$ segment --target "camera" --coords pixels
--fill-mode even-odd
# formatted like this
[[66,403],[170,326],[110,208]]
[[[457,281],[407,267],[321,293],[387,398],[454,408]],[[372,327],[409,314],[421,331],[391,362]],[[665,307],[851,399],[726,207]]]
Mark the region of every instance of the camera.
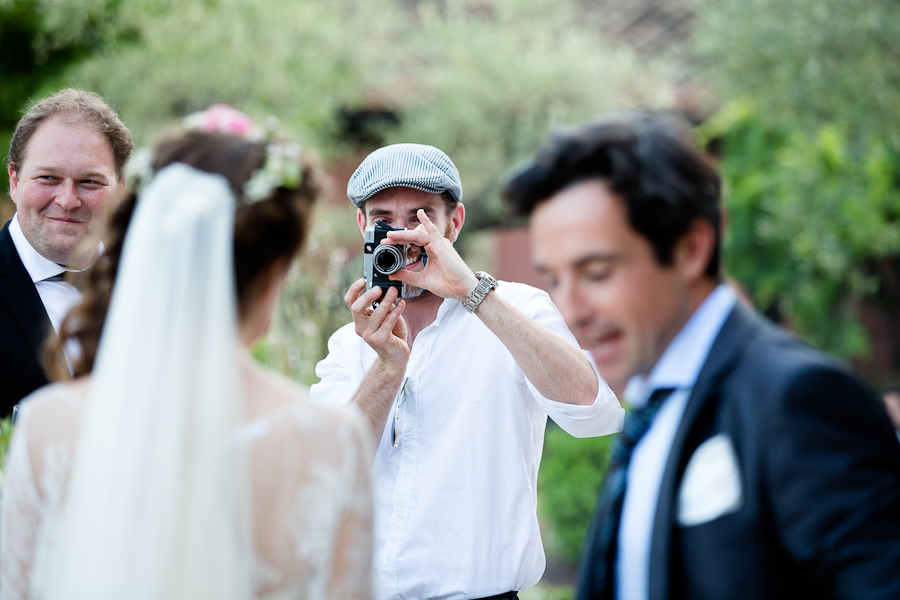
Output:
[[[405,283],[397,281],[391,281],[388,276],[406,267],[406,244],[392,245],[382,243],[389,231],[403,230],[406,228],[394,228],[379,220],[376,224],[366,227],[365,232],[364,257],[364,275],[367,291],[374,286],[380,287],[383,291],[382,296],[386,293],[389,287],[396,287],[398,292],[398,298],[402,298],[405,292]],[[378,299],[372,305],[377,305]]]

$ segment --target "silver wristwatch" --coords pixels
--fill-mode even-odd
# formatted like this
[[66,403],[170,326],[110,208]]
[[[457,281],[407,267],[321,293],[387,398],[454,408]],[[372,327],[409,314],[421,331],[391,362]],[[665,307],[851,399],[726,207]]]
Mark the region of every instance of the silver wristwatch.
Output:
[[462,304],[465,309],[470,312],[474,312],[483,300],[489,291],[496,288],[498,284],[497,280],[487,273],[483,271],[479,271],[474,274],[479,280],[479,282],[474,290],[473,290]]

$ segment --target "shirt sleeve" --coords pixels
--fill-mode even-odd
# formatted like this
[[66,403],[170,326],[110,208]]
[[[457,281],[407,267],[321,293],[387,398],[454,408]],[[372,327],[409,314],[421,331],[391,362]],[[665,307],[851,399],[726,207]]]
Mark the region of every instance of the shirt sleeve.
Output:
[[310,397],[315,401],[321,404],[337,407],[349,404],[360,384],[365,373],[358,368],[353,368],[361,362],[359,356],[351,357],[348,346],[352,344],[352,338],[357,337],[352,323],[341,328],[332,335],[327,344],[328,352],[327,356],[316,365],[315,373],[321,380],[310,387]]
[[[581,438],[607,435],[621,431],[625,412],[615,395],[600,375],[589,352],[581,350],[588,360],[598,379],[598,394],[591,405],[578,405],[559,402],[547,398],[541,394],[528,378],[523,375],[532,396],[547,412],[551,419],[571,435]],[[575,347],[579,347],[575,338],[566,325],[564,319],[545,291],[520,284],[504,283],[502,293],[507,300],[543,327],[559,335],[566,341]]]

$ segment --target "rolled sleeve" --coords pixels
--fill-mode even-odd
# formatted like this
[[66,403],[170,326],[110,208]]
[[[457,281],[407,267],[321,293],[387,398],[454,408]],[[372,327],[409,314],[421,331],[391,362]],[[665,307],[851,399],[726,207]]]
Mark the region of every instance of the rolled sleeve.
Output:
[[[593,369],[598,381],[598,393],[591,405],[578,405],[554,401],[543,396],[523,373],[529,392],[555,422],[571,435],[582,438],[612,434],[621,431],[623,425],[625,412],[615,395],[601,376],[592,357],[589,352],[581,350]],[[559,335],[574,347],[579,348],[577,341],[566,325],[564,319],[546,292],[531,287],[514,284],[506,284],[504,291],[507,300],[543,327]]]

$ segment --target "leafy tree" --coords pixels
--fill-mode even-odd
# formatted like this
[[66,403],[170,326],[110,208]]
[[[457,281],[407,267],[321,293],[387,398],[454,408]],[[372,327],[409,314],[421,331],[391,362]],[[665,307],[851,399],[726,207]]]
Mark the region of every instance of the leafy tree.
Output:
[[66,69],[99,49],[104,38],[110,33],[109,25],[117,10],[119,0],[0,0],[0,81],[4,81],[0,89],[0,144],[6,148],[12,132],[30,98],[43,96],[46,91],[48,82],[57,82]]
[[[577,123],[609,108],[644,104],[665,105],[672,97],[664,66],[639,63],[630,51],[608,47],[593,28],[580,23],[576,2],[495,0],[474,3],[461,1],[402,3],[391,0],[303,0],[273,0],[263,3],[246,0],[133,0],[118,7],[106,30],[103,49],[65,71],[66,81],[98,92],[116,103],[139,143],[149,143],[149,136],[190,112],[224,101],[253,115],[276,115],[284,126],[331,161],[371,150],[365,143],[420,142],[439,146],[450,154],[462,172],[470,218],[468,229],[500,222],[501,207],[496,191],[502,176],[541,143],[552,123]],[[353,215],[341,214],[348,227],[315,226],[315,237],[331,232],[335,239],[313,238],[312,251],[292,278],[277,326],[258,354],[305,381],[313,380],[312,367],[324,353],[324,342],[338,324],[350,320],[341,300],[347,285],[362,270],[344,249],[359,244]],[[363,125],[356,136],[347,136],[348,115],[387,116]]]
[[[900,126],[900,109],[900,4],[888,1],[849,3],[833,0],[726,0],[706,4],[696,42],[707,74],[727,101],[725,106],[704,128],[705,135],[723,137],[723,170],[729,184],[727,203],[730,223],[726,247],[728,272],[748,286],[758,304],[785,320],[820,347],[846,357],[862,357],[870,351],[869,339],[858,318],[860,301],[880,308],[895,328],[900,324]],[[892,348],[892,373],[871,374],[880,378],[900,376],[900,343]]]

